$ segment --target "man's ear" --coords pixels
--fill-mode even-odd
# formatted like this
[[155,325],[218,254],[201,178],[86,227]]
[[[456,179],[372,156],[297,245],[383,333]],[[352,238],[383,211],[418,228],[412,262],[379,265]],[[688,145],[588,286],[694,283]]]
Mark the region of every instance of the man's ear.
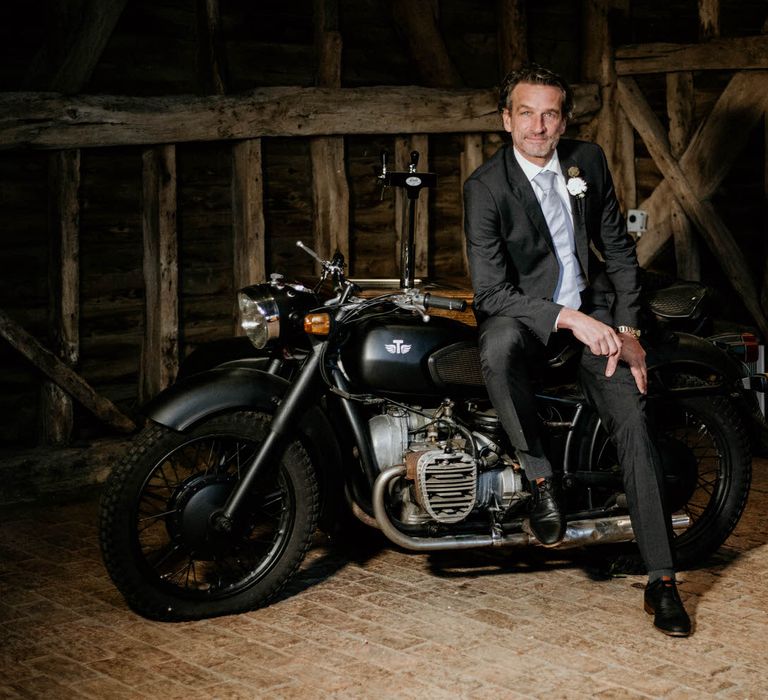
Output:
[[511,115],[508,108],[505,108],[502,112],[502,121],[504,130],[510,133],[512,132]]

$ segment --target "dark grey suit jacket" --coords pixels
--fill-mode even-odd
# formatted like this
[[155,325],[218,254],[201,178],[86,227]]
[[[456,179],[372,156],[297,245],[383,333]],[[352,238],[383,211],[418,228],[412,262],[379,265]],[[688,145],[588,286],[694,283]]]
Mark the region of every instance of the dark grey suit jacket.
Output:
[[[533,188],[514,157],[512,146],[508,144],[474,172],[464,185],[465,225],[468,257],[474,293],[474,309],[479,322],[492,315],[503,315],[517,318],[546,345],[561,307],[552,300],[558,282],[559,268],[551,236]],[[640,278],[634,243],[626,231],[604,154],[596,144],[572,140],[561,140],[557,149],[562,170],[568,180],[568,169],[574,165],[588,185],[584,198],[571,197],[577,257],[590,287],[598,294],[604,294],[612,312],[612,324],[638,326]],[[590,249],[590,242],[599,251],[602,261]]]

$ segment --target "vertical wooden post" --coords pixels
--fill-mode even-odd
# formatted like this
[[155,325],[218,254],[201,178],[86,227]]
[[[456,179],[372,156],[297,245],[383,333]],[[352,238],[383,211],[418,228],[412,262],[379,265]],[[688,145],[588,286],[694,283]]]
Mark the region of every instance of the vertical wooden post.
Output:
[[[320,257],[329,259],[337,249],[341,252],[349,265],[349,188],[345,170],[344,139],[340,136],[311,138],[310,147],[314,217],[314,247]],[[323,87],[341,87],[341,64],[342,40],[338,28],[338,13],[337,0],[314,0],[315,36],[317,64],[316,83]],[[319,273],[319,264],[315,268]]]
[[169,385],[174,380],[178,367],[178,252],[176,222],[176,150],[174,145],[162,145],[146,149],[143,153],[143,182],[142,219],[144,247],[145,311],[145,329],[140,376],[140,400],[147,400]]
[[201,86],[206,94],[224,94],[226,90],[224,54],[220,31],[220,13],[219,0],[197,0],[196,12],[197,16],[198,48],[197,53],[197,68]]
[[[54,352],[67,367],[73,368],[79,360],[80,349],[79,332],[80,304],[79,291],[79,226],[80,150],[67,150],[53,153],[49,160],[49,179],[51,248],[49,277],[50,315]],[[68,393],[52,382],[44,382],[42,389],[43,395],[40,416],[41,443],[59,446],[68,444],[72,436],[73,424],[73,403]]]
[[[669,129],[670,151],[673,157],[679,160],[687,148],[692,130],[694,101],[692,72],[667,73],[667,108],[669,119]],[[690,221],[677,201],[673,200],[670,207],[671,225],[674,242],[677,275],[682,279],[701,280],[701,266],[699,245]]]
[[[416,277],[423,279],[429,275],[429,190],[422,190],[416,203],[415,213],[414,240],[415,249],[414,256],[415,266],[414,270]],[[426,172],[429,168],[429,155],[428,134],[395,137],[395,170],[402,171],[407,170],[411,159],[411,151],[418,151],[419,155],[418,171]],[[399,266],[402,239],[407,235],[408,198],[402,187],[395,188],[395,231],[396,235],[395,254]],[[400,270],[400,276],[404,271]]]
[[[235,290],[264,280],[266,276],[265,230],[262,161],[262,144],[260,139],[252,139],[235,143],[232,152],[232,202],[233,224],[233,283]],[[235,308],[235,333],[242,334],[237,318],[237,308]]]
[[[460,180],[462,188],[467,179],[483,162],[483,139],[482,134],[466,134],[464,137],[464,145],[461,156],[460,165]],[[462,247],[463,266],[464,272],[468,277],[470,273],[465,242],[463,242]],[[463,229],[463,198],[462,196],[462,231]]]
[[[763,266],[760,293],[760,303],[763,311],[768,317],[768,117],[764,121],[764,159],[763,182],[763,197],[764,205],[763,210],[764,214],[763,227],[764,234],[763,249]],[[768,29],[768,20],[767,18],[765,28]]]
[[497,38],[500,69],[500,77],[502,78],[510,71],[520,68],[528,59],[527,34],[527,21],[526,6],[524,0],[498,0],[497,6],[498,16],[498,27]]
[[630,123],[620,106],[616,91],[616,76],[608,16],[609,11],[614,4],[613,0],[582,0],[582,40],[584,44],[582,64],[582,78],[587,82],[599,83],[601,91],[601,109],[597,116],[595,139],[605,151],[620,204],[625,212],[636,206],[636,178],[634,162],[634,133]]
[[[764,217],[763,225],[764,227],[764,240],[763,271],[760,294],[760,302],[764,313],[768,316],[768,115],[764,115],[763,121],[764,133],[764,168],[763,175],[764,179],[763,186],[764,208],[763,207]],[[762,28],[762,33],[768,33],[768,17],[767,15]]]
[[699,40],[706,41],[720,36],[720,0],[698,0],[699,26]]

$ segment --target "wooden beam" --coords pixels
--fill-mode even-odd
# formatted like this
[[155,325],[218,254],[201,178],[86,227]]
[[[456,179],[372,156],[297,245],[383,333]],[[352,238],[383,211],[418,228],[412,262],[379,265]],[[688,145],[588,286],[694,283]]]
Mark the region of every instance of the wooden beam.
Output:
[[500,71],[500,77],[503,78],[508,72],[518,69],[528,61],[528,26],[525,0],[498,0],[497,5],[498,23],[497,40]]
[[310,147],[312,174],[312,187],[314,218],[314,242],[315,250],[321,258],[329,258],[338,249],[349,262],[349,188],[346,175],[344,156],[344,142],[342,137],[325,137],[311,140]]
[[97,394],[90,385],[55,355],[47,349],[8,316],[4,311],[0,309],[0,335],[29,360],[33,365],[74,397],[87,409],[103,421],[122,432],[132,432],[136,427],[132,420],[126,416],[108,399]]
[[[669,118],[669,133],[670,151],[673,157],[678,160],[682,157],[689,142],[693,126],[694,92],[692,72],[667,73],[666,83],[667,93],[667,110]],[[680,279],[701,280],[701,266],[698,240],[695,236],[689,220],[676,200],[670,207],[671,227],[674,243],[677,275]]]
[[764,204],[763,211],[763,229],[764,233],[763,252],[763,270],[761,290],[761,305],[764,312],[768,315],[768,118],[763,123],[764,139],[764,156],[763,179],[763,200]]
[[[745,146],[752,130],[756,128],[768,106],[768,72],[742,72],[734,75],[718,99],[711,112],[697,130],[680,161],[680,165],[698,198],[704,200],[712,196],[728,173]],[[667,243],[671,234],[670,208],[675,198],[669,184],[663,181],[639,207],[648,213],[648,229],[638,243],[637,249],[640,265],[648,265]]]
[[618,75],[625,76],[641,74],[674,72],[686,70],[737,70],[764,69],[768,68],[768,35],[715,39],[705,43],[691,44],[653,43],[620,47],[616,51],[616,70]]
[[[328,259],[338,250],[344,255],[345,260],[349,263],[349,223],[350,211],[349,188],[346,172],[344,139],[341,135],[310,139],[310,151],[312,172],[313,218],[314,249],[321,258]],[[338,27],[338,0],[314,0],[315,39],[317,62],[316,82],[321,87],[339,88],[341,84],[341,66],[342,42]],[[319,263],[315,263],[316,272],[320,272]]]
[[[177,96],[155,97],[95,96],[71,98],[41,93],[0,93],[0,148],[67,148],[244,139],[271,136],[305,136],[371,134],[500,132],[496,90],[445,90],[412,86],[394,87],[386,86],[365,88],[307,88],[293,87],[263,88],[240,96]],[[594,113],[601,106],[595,85],[578,85],[574,87],[576,101],[576,123]]]
[[[79,226],[80,150],[70,150],[52,153],[49,162],[49,219],[51,248],[49,278],[50,320],[55,354],[69,367],[76,367],[80,353],[79,328],[80,310],[79,287]],[[71,396],[54,382],[44,382],[42,389],[43,398],[40,412],[41,443],[51,445],[65,445],[71,440],[73,427],[73,409]]]
[[52,28],[42,48],[31,62],[24,84],[31,89],[54,90],[67,94],[79,93],[89,80],[126,5],[128,0],[71,0],[65,3],[51,2],[47,11],[56,15],[47,24]]
[[[429,275],[429,189],[421,189],[415,208],[414,239],[414,275],[424,280]],[[395,158],[394,169],[398,171],[407,171],[411,158],[411,153],[416,150],[419,154],[418,171],[426,173],[429,169],[429,143],[427,134],[418,134],[405,137],[396,137],[395,142]],[[403,188],[399,187],[395,189],[395,259],[399,262],[401,258],[401,242],[408,232],[408,215],[409,201]]]
[[[265,243],[266,239],[264,211],[262,144],[258,138],[235,143],[232,150],[232,196],[233,228],[233,283],[235,290],[265,280],[267,275]],[[238,311],[235,303],[235,317],[234,322],[236,335],[243,333],[238,322]]]
[[173,381],[178,369],[178,252],[176,222],[176,154],[174,145],[164,145],[145,150],[143,154],[143,177],[142,220],[144,244],[145,328],[140,375],[140,400],[145,401],[153,397]]
[[[466,134],[464,137],[464,142],[460,160],[460,180],[462,188],[464,184],[469,177],[483,162],[483,139],[482,134]],[[463,266],[464,274],[468,276],[470,273],[466,247],[463,243],[462,248]],[[464,218],[464,202],[462,196],[462,226]]]
[[643,139],[657,166],[671,187],[675,197],[702,235],[763,334],[768,337],[768,321],[760,306],[757,289],[746,261],[738,245],[710,202],[700,200],[676,159],[671,155],[666,135],[661,125],[632,78],[621,78],[618,83],[618,93],[624,110]]
[[431,0],[392,0],[393,16],[397,25],[405,36],[411,56],[421,77],[421,83],[435,87],[457,87],[462,85],[463,81],[450,56],[438,25],[436,3]]
[[609,14],[613,6],[612,0],[584,0],[582,7],[582,36],[588,36],[582,59],[582,78],[600,85],[601,97],[601,108],[595,119],[593,139],[602,147],[606,155],[620,205],[624,211],[636,207],[636,183],[634,159],[634,136],[631,126],[620,107],[616,94],[616,77],[613,58],[614,53],[609,22]]
[[698,0],[699,26],[699,39],[702,41],[707,41],[713,38],[720,36],[720,0]]
[[219,0],[197,0],[196,6],[197,24],[197,68],[201,86],[204,93],[221,95],[226,92],[226,64],[223,44],[220,28],[221,22]]

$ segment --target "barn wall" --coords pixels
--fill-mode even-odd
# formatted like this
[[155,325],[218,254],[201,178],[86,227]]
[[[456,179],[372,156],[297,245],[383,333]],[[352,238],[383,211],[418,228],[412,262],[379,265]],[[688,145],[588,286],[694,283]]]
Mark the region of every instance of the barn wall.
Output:
[[[141,147],[83,149],[80,226],[81,303],[79,374],[130,415],[137,410],[137,379],[144,328],[141,209]],[[204,342],[229,337],[233,329],[234,282],[232,272],[231,143],[180,144],[177,149],[180,316],[182,356]],[[130,0],[83,93],[143,95],[201,93],[194,3],[188,0]],[[48,153],[9,151],[0,154],[0,307],[45,344],[50,344],[49,298]],[[307,0],[220,0],[227,88],[235,93],[262,86],[315,84],[312,3]],[[263,139],[267,269],[291,276],[311,276],[313,262],[294,248],[297,240],[311,241],[313,221],[309,140]],[[392,192],[382,197],[374,172],[381,150],[394,151],[394,138],[376,136],[376,114],[371,114],[371,135],[345,138],[345,158],[350,187],[350,270],[359,277],[398,277]],[[394,23],[387,3],[380,0],[339,0],[339,25],[343,39],[342,86],[419,83],[401,30]],[[461,135],[445,134],[429,138],[429,168],[438,174],[439,188],[421,201],[430,214],[430,276],[445,279],[463,275],[459,157],[462,149]],[[450,55],[467,87],[486,88],[499,82],[494,1],[441,0],[439,22]],[[763,138],[760,132],[715,199],[718,209],[746,248],[764,257]],[[41,375],[6,344],[0,341],[0,446],[33,445],[36,441]],[[579,2],[528,2],[530,56],[577,82],[580,78]],[[696,1],[631,1],[626,17],[615,19],[616,42],[696,41]],[[16,25],[2,23],[0,41],[5,55],[0,63],[0,91],[27,89],[28,70],[57,28],[44,26],[32,5],[21,6]],[[722,32],[732,35],[757,34],[765,18],[764,2],[723,2]],[[708,113],[730,74],[696,75],[696,118]],[[662,178],[637,138],[638,201],[648,195]],[[716,284],[736,321],[745,318],[745,312],[726,284],[715,260],[705,255],[705,279]],[[652,76],[639,80],[657,114],[665,120],[664,77]],[[85,411],[77,407],[75,439],[97,435],[105,429]],[[486,157],[502,143],[497,136],[485,137]],[[669,256],[660,256],[656,266],[670,266]],[[754,255],[755,275],[759,275],[760,257]]]

